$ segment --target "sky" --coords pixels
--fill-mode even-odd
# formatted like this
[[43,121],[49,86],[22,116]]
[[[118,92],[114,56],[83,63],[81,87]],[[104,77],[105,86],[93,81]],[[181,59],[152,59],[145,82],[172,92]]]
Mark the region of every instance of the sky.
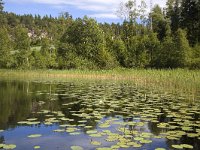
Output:
[[[85,15],[94,18],[99,22],[109,22],[107,23],[116,22],[114,23],[119,22],[122,20],[116,15],[116,11],[119,7],[120,2],[125,2],[128,0],[2,0],[5,2],[4,9],[5,11],[12,12],[23,15],[24,14],[39,14],[42,16],[51,14],[52,16],[57,17],[62,12],[68,12],[74,17],[72,18],[82,17]],[[166,0],[153,0],[153,5],[158,4],[162,7],[164,7],[166,3]],[[145,0],[149,11],[150,5],[150,0]],[[138,5],[140,2],[140,0],[137,0]]]

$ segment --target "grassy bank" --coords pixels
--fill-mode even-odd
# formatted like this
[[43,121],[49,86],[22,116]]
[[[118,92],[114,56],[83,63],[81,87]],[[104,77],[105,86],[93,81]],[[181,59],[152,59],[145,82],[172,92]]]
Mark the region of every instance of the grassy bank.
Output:
[[157,89],[169,92],[176,92],[185,93],[189,95],[191,100],[195,100],[194,95],[198,97],[198,93],[200,93],[200,71],[182,70],[183,69],[171,70],[137,70],[119,69],[117,70],[108,70],[96,71],[92,71],[84,70],[86,71],[76,70],[38,70],[34,71],[6,70],[0,70],[0,77],[2,78],[6,77],[7,78],[11,78],[34,79],[38,79],[42,80],[49,79],[55,80],[56,79],[62,80],[69,79],[85,79],[112,80],[133,82],[137,85],[139,86],[143,86],[149,88]]

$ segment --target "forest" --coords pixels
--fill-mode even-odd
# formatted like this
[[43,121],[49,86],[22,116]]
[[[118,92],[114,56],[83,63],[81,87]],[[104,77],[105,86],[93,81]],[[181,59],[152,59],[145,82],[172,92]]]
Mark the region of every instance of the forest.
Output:
[[95,20],[86,16],[82,18],[75,18],[67,12],[60,13],[58,17],[53,17],[49,15],[44,16],[28,14],[24,15],[18,15],[14,13],[4,11],[4,1],[0,0],[0,68],[3,69],[66,69],[87,69],[92,70],[122,68],[141,68],[172,69],[177,68],[200,69],[200,0],[168,0],[165,9],[156,4],[148,14],[147,9],[147,4],[142,0],[138,6],[135,0],[130,0],[125,3],[121,3],[116,13],[124,21],[121,23],[99,23]]

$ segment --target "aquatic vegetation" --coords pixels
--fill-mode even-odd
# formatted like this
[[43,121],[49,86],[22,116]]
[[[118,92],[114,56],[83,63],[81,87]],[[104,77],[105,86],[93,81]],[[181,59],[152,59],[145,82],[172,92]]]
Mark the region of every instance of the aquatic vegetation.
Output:
[[52,131],[56,132],[65,132],[65,130],[63,129],[59,129],[55,130]]
[[90,130],[85,133],[89,134],[95,134],[99,131],[95,130]]
[[94,137],[102,137],[101,133],[97,133],[93,134],[89,134],[89,136]]
[[16,145],[12,144],[0,144],[0,148],[2,148],[6,150],[11,150],[16,148]]
[[40,149],[40,146],[34,146],[34,149]]
[[83,148],[79,146],[71,146],[71,150],[83,150]]
[[30,138],[37,138],[43,136],[40,134],[33,134],[28,136]]
[[91,141],[91,144],[96,146],[100,146],[101,144],[101,142],[95,141]]
[[[44,94],[37,96],[37,102],[35,102],[33,98],[34,111],[17,122],[17,127],[26,127],[36,130],[32,133],[42,133],[39,128],[44,128],[50,137],[68,137],[77,141],[82,138],[84,142],[81,146],[72,146],[67,143],[67,147],[71,147],[71,149],[83,149],[85,145],[89,148],[93,148],[106,150],[117,149],[127,149],[144,148],[148,149],[148,146],[153,146],[157,141],[162,143],[161,147],[156,148],[156,150],[163,150],[167,147],[175,149],[196,149],[195,144],[183,143],[184,140],[198,141],[200,137],[200,122],[199,118],[200,114],[200,103],[188,103],[185,97],[170,93],[161,93],[157,91],[153,91],[139,87],[134,84],[126,83],[92,83],[64,83],[62,82],[56,85],[55,91],[51,91],[51,99],[48,92],[47,97]],[[28,136],[30,138],[34,138],[41,137],[41,134],[33,134]],[[36,93],[45,93],[46,87],[44,91],[41,90]],[[39,103],[43,104],[45,105],[37,105]],[[0,133],[4,135],[4,132]],[[41,102],[40,97],[43,102]]]
[[80,135],[82,133],[80,132],[73,132],[68,134],[72,135]]
[[106,147],[102,147],[100,148],[95,149],[97,150],[112,150],[112,148]]

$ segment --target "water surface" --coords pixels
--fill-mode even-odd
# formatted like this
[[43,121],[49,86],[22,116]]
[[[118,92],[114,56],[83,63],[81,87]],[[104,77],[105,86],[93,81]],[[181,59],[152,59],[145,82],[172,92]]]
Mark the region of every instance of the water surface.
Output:
[[[184,97],[167,93],[161,93],[136,87],[134,84],[117,82],[83,81],[84,82],[76,81],[56,82],[34,81],[6,80],[0,80],[0,144],[12,144],[16,145],[16,150],[32,150],[35,146],[39,146],[43,150],[69,150],[75,146],[79,146],[87,150],[93,150],[104,147],[123,150],[124,149],[142,149],[153,150],[157,148],[174,149],[178,146],[182,146],[182,150],[187,147],[191,149],[200,149],[200,103],[188,103]],[[35,134],[39,134],[39,137],[32,138],[28,137]],[[187,144],[185,148],[182,144]]]

